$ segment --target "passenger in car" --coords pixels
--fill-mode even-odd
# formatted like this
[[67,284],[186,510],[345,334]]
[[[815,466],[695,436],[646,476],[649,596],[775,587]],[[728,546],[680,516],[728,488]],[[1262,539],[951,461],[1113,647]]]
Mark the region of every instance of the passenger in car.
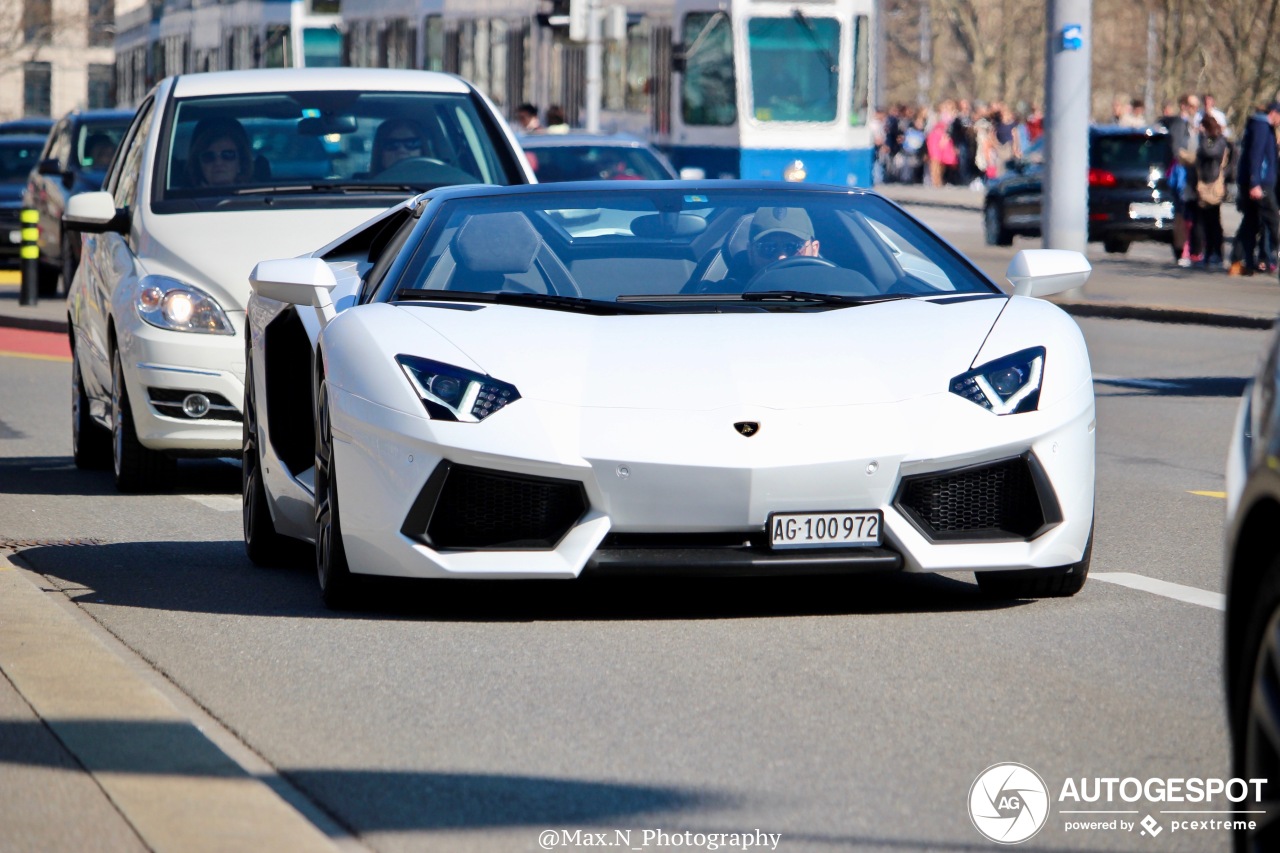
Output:
[[406,119],[389,119],[377,127],[371,149],[370,173],[376,175],[407,159],[431,156],[426,144],[426,138],[420,125],[416,122]]
[[227,118],[212,118],[199,121],[192,135],[192,141],[186,167],[191,185],[197,187],[215,187],[244,183],[250,180],[253,174],[253,155],[248,136],[238,121]]

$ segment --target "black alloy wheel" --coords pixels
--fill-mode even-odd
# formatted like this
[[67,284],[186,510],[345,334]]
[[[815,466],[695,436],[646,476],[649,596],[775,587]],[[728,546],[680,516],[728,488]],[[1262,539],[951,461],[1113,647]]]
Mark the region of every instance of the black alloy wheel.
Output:
[[247,357],[246,362],[243,427],[242,432],[242,510],[243,534],[247,556],[255,565],[264,566],[278,565],[284,560],[288,539],[276,530],[266,495],[258,441],[258,431],[252,358]]
[[90,405],[84,385],[76,351],[72,349],[72,381],[71,385],[72,407],[72,432],[73,456],[76,467],[85,470],[105,469],[112,461],[111,434],[94,421],[90,413]]
[[176,460],[159,451],[147,448],[141,444],[136,434],[129,396],[125,384],[119,350],[113,347],[112,360],[111,423],[112,427],[112,459],[117,489],[124,493],[136,493],[162,490],[170,485],[176,471]]
[[1091,560],[1093,534],[1092,527],[1081,559],[1078,563],[1051,569],[1040,569],[982,572],[974,573],[982,593],[995,598],[1037,598],[1070,597],[1078,593],[1086,582]]
[[1002,208],[996,203],[989,203],[984,210],[984,227],[985,237],[987,245],[1008,246],[1012,245],[1013,239],[1012,233],[1004,226]]
[[1280,803],[1277,799],[1280,783],[1280,604],[1272,604],[1268,621],[1253,647],[1248,647],[1253,654],[1252,678],[1244,712],[1243,739],[1243,768],[1238,768],[1245,780],[1266,779],[1260,790],[1250,783],[1248,801],[1237,807],[1249,811],[1263,811],[1261,815],[1247,815],[1255,829],[1239,831],[1235,834],[1235,850],[1239,853],[1260,853],[1280,849]]
[[316,453],[315,468],[316,524],[315,549],[317,572],[323,602],[331,609],[339,610],[349,608],[356,602],[356,581],[350,571],[342,538],[327,385],[321,378],[316,399]]

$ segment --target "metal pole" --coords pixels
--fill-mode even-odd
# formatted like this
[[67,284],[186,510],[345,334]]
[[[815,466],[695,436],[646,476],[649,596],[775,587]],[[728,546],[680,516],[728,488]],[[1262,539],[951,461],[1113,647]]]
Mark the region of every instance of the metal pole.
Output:
[[[1048,5],[1046,63],[1045,156],[1042,222],[1043,247],[1084,252],[1087,246],[1088,210],[1088,132],[1091,115],[1091,0],[1050,0]],[[1078,289],[1068,295],[1080,296]]]
[[588,132],[597,133],[600,129],[600,114],[602,99],[602,52],[600,0],[589,0],[587,17],[588,35],[587,47],[586,116],[585,128]]
[[927,105],[930,100],[930,93],[932,82],[932,44],[931,21],[929,0],[921,0],[919,18],[919,39],[918,54],[919,68],[917,78],[917,102],[921,105]]
[[33,306],[38,303],[39,289],[39,260],[38,233],[39,211],[32,209],[23,209],[20,214],[21,230],[20,256],[21,260],[21,284],[19,304],[23,306]]

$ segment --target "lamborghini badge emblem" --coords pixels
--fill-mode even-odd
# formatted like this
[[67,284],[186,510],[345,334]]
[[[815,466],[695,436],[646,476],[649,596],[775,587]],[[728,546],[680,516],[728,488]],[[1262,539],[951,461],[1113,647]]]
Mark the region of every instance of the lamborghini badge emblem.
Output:
[[733,423],[735,430],[745,437],[752,437],[760,430],[760,426],[759,422],[742,421]]

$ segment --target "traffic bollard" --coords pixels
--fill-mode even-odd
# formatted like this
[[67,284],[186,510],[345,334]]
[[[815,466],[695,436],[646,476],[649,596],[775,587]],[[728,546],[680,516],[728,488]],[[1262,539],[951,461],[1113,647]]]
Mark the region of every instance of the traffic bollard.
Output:
[[21,244],[20,248],[21,268],[21,287],[19,304],[23,306],[33,306],[37,304],[39,292],[39,264],[38,231],[39,211],[32,209],[23,209],[20,214],[21,228]]

